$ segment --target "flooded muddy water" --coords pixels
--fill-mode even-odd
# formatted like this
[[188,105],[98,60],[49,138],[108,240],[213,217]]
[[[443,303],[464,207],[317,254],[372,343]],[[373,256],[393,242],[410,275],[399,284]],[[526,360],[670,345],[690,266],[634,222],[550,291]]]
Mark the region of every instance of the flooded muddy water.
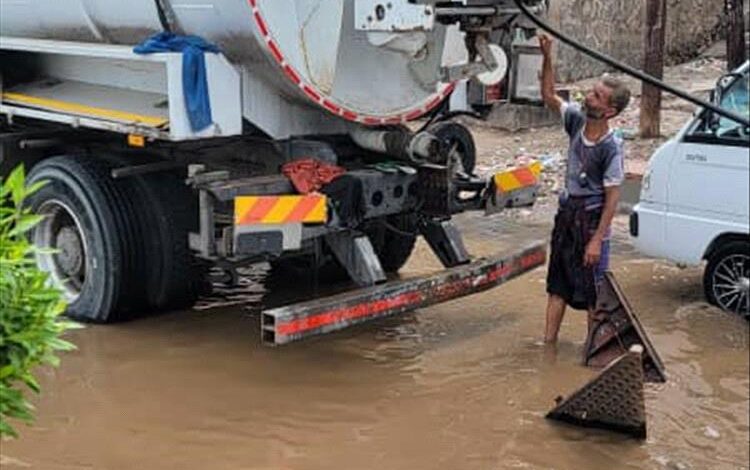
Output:
[[[568,312],[557,349],[546,348],[540,342],[544,321],[544,269],[540,269],[493,290],[403,316],[279,348],[260,346],[257,309],[267,295],[262,284],[247,282],[241,293],[225,291],[222,298],[205,300],[197,310],[166,314],[115,326],[91,326],[68,335],[80,349],[63,357],[61,368],[41,370],[43,393],[36,401],[38,420],[32,427],[20,426],[21,440],[2,442],[3,469],[492,469],[722,469],[747,468],[749,431],[748,323],[703,303],[699,269],[680,270],[665,263],[642,259],[625,244],[618,243],[612,268],[666,365],[669,383],[646,388],[649,439],[640,441],[605,432],[577,429],[544,420],[556,396],[570,393],[596,374],[579,365],[586,318],[579,312]],[[511,240],[545,237],[547,228],[541,225],[515,229],[505,221],[464,219],[468,247],[479,255],[507,248]],[[412,276],[439,267],[422,242],[403,273]],[[275,290],[276,301],[293,298],[288,287]],[[253,274],[262,282],[262,268]]]

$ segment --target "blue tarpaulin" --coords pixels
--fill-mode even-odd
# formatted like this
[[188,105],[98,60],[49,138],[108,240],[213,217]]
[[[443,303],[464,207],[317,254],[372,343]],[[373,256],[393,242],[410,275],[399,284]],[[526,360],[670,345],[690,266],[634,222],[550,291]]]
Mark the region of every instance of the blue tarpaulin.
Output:
[[138,54],[146,54],[166,52],[179,52],[183,53],[182,77],[184,97],[191,128],[195,132],[202,130],[212,124],[212,118],[206,74],[204,52],[218,53],[219,49],[214,45],[197,36],[184,36],[162,31],[150,37],[134,48],[134,52]]

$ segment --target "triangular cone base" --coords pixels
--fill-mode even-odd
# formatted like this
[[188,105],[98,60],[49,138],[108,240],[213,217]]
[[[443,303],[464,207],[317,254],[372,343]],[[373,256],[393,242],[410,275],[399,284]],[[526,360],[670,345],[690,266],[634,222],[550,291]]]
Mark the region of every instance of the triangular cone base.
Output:
[[640,348],[636,347],[637,352],[630,352],[615,361],[587,384],[564,400],[560,401],[556,407],[547,414],[545,418],[561,421],[580,426],[603,429],[627,434],[639,438],[646,438],[646,419],[643,388],[644,387]]
[[603,367],[627,352],[632,345],[642,345],[645,350],[643,354],[643,369],[646,382],[666,382],[666,376],[663,364],[647,335],[637,316],[636,316],[611,272],[607,272],[598,293],[596,313],[596,320],[588,338],[584,350],[584,365],[596,368]]

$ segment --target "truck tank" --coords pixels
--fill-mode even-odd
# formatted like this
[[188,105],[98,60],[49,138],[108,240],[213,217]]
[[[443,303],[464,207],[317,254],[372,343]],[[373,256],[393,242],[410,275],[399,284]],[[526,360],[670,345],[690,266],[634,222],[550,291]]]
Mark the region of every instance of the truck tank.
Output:
[[[456,52],[445,51],[447,25],[436,24],[428,30],[398,32],[357,30],[355,23],[355,2],[350,0],[133,0],[124,3],[99,0],[2,0],[0,4],[0,31],[5,36],[116,44],[137,44],[151,34],[166,29],[183,34],[198,35],[218,45],[222,51],[243,73],[243,82],[261,80],[264,95],[280,95],[290,103],[324,110],[346,120],[369,124],[387,124],[417,118],[441,102],[451,90],[451,85],[438,80],[440,67],[444,65],[444,56],[456,57]],[[251,103],[243,103],[243,114],[252,121]],[[452,42],[463,50],[462,40]],[[426,5],[424,14],[430,15]],[[257,89],[248,95],[257,95]]]

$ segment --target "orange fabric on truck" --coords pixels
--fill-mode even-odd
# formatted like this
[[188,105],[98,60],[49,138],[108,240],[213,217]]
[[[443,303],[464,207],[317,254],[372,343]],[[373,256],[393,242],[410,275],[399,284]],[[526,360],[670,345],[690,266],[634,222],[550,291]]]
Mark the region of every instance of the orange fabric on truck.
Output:
[[345,169],[340,167],[313,159],[303,159],[291,162],[282,166],[282,174],[288,178],[299,193],[303,194],[307,194],[318,190],[338,177],[346,173]]

